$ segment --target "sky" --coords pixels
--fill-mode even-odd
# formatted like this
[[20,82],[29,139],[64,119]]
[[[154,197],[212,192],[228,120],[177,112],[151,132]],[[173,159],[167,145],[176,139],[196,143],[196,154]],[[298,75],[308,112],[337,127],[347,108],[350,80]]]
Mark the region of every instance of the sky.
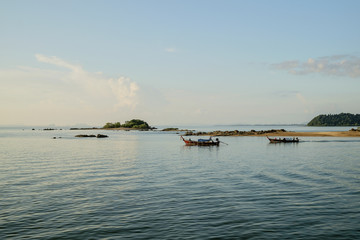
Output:
[[319,114],[334,114],[343,112],[360,113],[360,13],[360,1],[307,0],[301,1],[275,0],[225,0],[106,0],[102,1],[80,0],[75,1],[65,0],[0,0],[0,125],[76,125],[101,126],[108,122],[124,122],[131,119],[143,119],[153,126],[165,125],[222,124],[299,124],[306,123]]

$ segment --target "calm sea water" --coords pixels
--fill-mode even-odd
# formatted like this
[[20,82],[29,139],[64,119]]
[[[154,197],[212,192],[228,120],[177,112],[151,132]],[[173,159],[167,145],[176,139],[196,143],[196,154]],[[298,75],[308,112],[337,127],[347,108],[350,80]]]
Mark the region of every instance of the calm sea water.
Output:
[[[219,139],[228,144],[217,147],[185,147],[176,133],[104,131],[36,131],[16,129],[1,129],[0,134],[0,239],[360,239],[360,138],[304,138],[297,144],[270,144],[264,137],[223,137]],[[110,136],[106,139],[96,139],[74,138],[79,133],[86,134],[103,133]]]

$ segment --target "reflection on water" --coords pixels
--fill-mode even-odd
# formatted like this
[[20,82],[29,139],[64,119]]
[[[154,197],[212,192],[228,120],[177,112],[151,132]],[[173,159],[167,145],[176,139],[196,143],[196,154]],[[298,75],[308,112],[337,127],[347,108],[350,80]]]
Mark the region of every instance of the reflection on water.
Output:
[[[79,133],[70,131],[46,132],[15,131],[2,133],[0,140],[0,237],[4,239],[119,239],[127,238],[177,239],[208,239],[212,238],[227,239],[358,239],[360,235],[360,157],[359,139],[337,138],[304,138],[301,143],[269,144],[267,138],[249,137],[225,137],[221,139],[230,145],[203,147],[186,147],[176,134],[143,132],[124,132],[108,131],[109,139],[78,139],[73,136]],[[63,137],[60,139],[51,139],[54,135]]]
[[318,139],[311,140],[313,139],[303,140],[303,142],[310,142],[317,143],[315,142],[322,143],[329,143],[333,142],[340,143],[360,143],[360,139],[355,138],[349,139],[341,139],[335,138],[337,139],[328,139],[324,140]]

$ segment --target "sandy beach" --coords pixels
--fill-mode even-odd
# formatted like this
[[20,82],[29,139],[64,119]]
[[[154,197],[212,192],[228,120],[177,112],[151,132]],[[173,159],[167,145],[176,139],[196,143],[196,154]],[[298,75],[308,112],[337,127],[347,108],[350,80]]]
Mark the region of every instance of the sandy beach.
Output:
[[254,136],[282,136],[301,137],[360,137],[360,131],[336,131],[332,132],[281,132],[273,133],[263,134],[251,135]]

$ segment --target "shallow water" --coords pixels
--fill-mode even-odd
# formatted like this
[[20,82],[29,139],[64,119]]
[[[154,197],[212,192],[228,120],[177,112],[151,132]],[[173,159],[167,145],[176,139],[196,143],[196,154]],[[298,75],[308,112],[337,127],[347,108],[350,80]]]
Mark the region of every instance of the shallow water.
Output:
[[76,134],[89,134],[95,131],[56,131],[0,130],[0,239],[7,239],[360,239],[360,140],[352,138],[302,138],[303,142],[287,144],[269,144],[265,137],[223,137],[219,139],[229,144],[218,147],[186,147],[175,133],[105,131],[96,131],[110,136],[106,139],[74,138]]

